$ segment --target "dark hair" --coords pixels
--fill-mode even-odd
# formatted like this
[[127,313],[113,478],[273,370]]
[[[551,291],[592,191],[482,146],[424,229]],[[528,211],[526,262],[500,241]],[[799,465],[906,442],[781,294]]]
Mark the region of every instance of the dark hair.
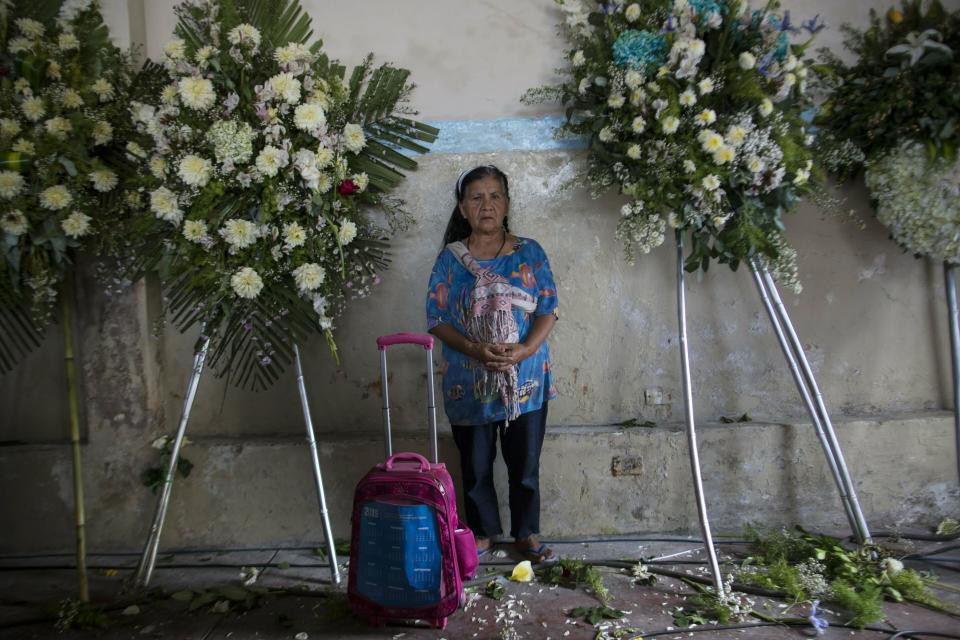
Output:
[[[500,180],[504,190],[504,194],[509,202],[509,187],[507,175],[493,165],[486,165],[476,167],[462,175],[455,186],[454,194],[456,201],[444,234],[443,247],[450,243],[462,240],[470,236],[471,230],[469,223],[460,212],[459,207],[463,200],[467,186],[471,183],[487,177],[495,177]],[[506,216],[503,221],[504,229],[509,233],[508,220]]]

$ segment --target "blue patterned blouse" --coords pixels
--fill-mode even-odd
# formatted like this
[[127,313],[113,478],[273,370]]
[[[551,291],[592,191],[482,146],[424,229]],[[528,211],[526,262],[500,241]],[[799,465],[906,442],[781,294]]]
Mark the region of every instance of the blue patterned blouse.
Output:
[[[523,289],[538,301],[534,313],[528,313],[514,306],[513,313],[519,328],[520,341],[525,340],[537,316],[556,313],[558,302],[556,287],[546,254],[537,241],[519,237],[511,253],[489,260],[477,260],[480,266],[492,269],[516,287]],[[505,417],[505,409],[499,395],[481,396],[479,362],[443,344],[442,350],[446,364],[442,386],[444,406],[449,422],[454,425],[473,425],[502,421]],[[435,262],[430,279],[426,307],[428,329],[446,323],[467,336],[466,323],[470,307],[470,294],[476,278],[445,248]],[[520,387],[520,413],[539,410],[544,402],[555,398],[548,344],[544,341],[537,352],[518,364],[518,379]]]

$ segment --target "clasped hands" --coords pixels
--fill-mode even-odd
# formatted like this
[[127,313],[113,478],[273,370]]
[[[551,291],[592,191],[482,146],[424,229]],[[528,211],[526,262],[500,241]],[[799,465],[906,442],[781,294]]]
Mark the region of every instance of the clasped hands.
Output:
[[531,355],[532,351],[528,346],[522,343],[472,343],[470,356],[481,363],[484,368],[491,371],[506,371]]

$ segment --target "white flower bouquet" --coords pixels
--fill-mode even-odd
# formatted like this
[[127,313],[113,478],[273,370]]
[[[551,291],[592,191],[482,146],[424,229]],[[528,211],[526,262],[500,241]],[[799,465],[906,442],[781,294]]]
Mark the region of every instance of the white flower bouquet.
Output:
[[[614,185],[631,200],[622,207],[617,233],[630,260],[662,244],[668,229],[677,229],[691,236],[691,252],[686,262],[687,270],[707,269],[713,258],[736,269],[740,263],[756,257],[771,262],[781,283],[797,287],[795,253],[784,240],[782,216],[813,188],[814,162],[809,146],[813,142],[802,114],[811,105],[806,93],[807,68],[800,58],[821,26],[816,19],[796,27],[774,0],[754,11],[742,0],[655,0],[592,2],[577,0],[556,0],[567,19],[562,27],[572,47],[565,52],[570,65],[562,84],[530,90],[524,99],[533,103],[556,98],[566,106],[566,121],[560,133],[589,137],[588,180],[596,195]],[[807,41],[795,45],[790,39],[805,30]]]
[[386,265],[385,230],[369,222],[364,209],[380,206],[394,222],[403,222],[403,212],[388,193],[416,163],[400,150],[427,151],[417,141],[432,142],[437,130],[399,116],[409,91],[408,72],[385,65],[373,70],[370,57],[345,80],[344,68],[321,54],[319,41],[309,47],[310,22],[297,3],[250,0],[198,0],[179,4],[177,37],[166,45],[163,63],[168,75],[153,99],[134,103],[130,109],[140,135],[126,150],[142,163],[141,189],[145,210],[137,222],[141,271],[158,270],[165,286],[171,315],[181,331],[199,323],[209,338],[212,364],[242,387],[261,388],[272,382],[292,356],[293,345],[317,329],[325,333],[332,350],[334,320],[349,299],[368,294]]
[[0,371],[8,370],[37,340],[51,320],[60,285],[73,262],[73,251],[92,241],[108,245],[113,227],[108,214],[120,196],[118,185],[127,165],[116,147],[113,123],[121,119],[126,109],[120,97],[129,85],[131,72],[128,57],[111,43],[97,3],[91,0],[69,0],[60,5],[59,14],[46,22],[25,16],[29,3],[0,7],[0,70],[0,247]]

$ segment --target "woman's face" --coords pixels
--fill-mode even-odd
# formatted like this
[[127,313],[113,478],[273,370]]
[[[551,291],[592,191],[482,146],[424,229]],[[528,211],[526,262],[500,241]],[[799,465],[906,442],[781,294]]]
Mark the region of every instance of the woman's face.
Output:
[[498,232],[503,226],[504,219],[508,214],[509,202],[500,179],[495,176],[487,176],[471,182],[466,186],[463,199],[459,205],[461,213],[468,221],[473,232],[484,233]]

